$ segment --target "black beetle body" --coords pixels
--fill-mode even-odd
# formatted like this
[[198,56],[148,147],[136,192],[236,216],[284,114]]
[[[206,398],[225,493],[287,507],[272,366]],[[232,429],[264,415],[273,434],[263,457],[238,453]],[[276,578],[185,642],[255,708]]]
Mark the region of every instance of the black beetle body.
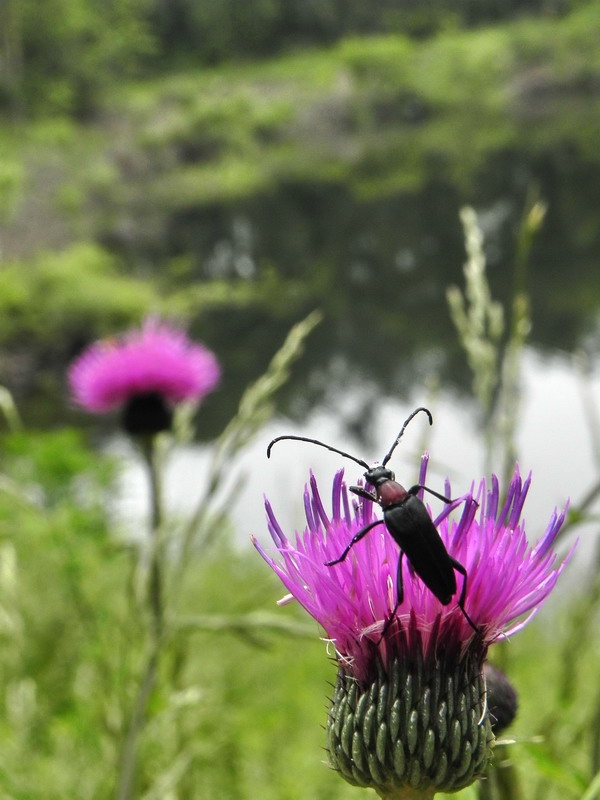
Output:
[[382,638],[403,601],[402,561],[405,554],[414,572],[443,605],[449,605],[457,589],[455,571],[459,572],[464,578],[458,605],[470,626],[478,633],[478,629],[464,608],[467,586],[467,572],[464,566],[449,554],[424,504],[417,494],[422,490],[427,491],[448,504],[453,501],[424,486],[417,484],[407,490],[395,480],[395,475],[386,466],[407,425],[419,411],[425,411],[432,425],[432,416],[426,408],[418,408],[408,417],[393,445],[381,464],[370,467],[367,463],[349,454],[316,440],[295,436],[281,436],[271,442],[267,451],[268,457],[274,443],[282,439],[293,439],[317,444],[351,459],[366,468],[364,475],[367,484],[374,488],[373,492],[359,486],[351,486],[350,491],[381,506],[384,520],[375,520],[357,532],[339,557],[332,561],[326,562],[326,566],[333,566],[345,560],[352,547],[376,526],[383,523],[400,549],[397,573],[397,595],[395,608],[383,628]]
[[[417,485],[407,490],[395,481],[395,477],[391,470],[376,468],[365,473],[365,480],[376,488],[376,501],[381,505],[385,525],[388,531],[410,562],[414,571],[423,581],[444,606],[449,604],[456,591],[456,581],[452,561],[424,504],[417,495],[421,487]],[[351,487],[352,492],[361,495],[360,487]]]

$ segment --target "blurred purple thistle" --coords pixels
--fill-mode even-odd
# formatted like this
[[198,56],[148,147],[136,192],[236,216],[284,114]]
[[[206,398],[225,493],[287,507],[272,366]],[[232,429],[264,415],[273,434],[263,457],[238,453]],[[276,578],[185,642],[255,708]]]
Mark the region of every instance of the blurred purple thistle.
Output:
[[148,319],[139,328],[128,331],[119,337],[98,341],[89,346],[71,365],[68,376],[72,399],[79,406],[92,413],[101,414],[116,410],[121,410],[123,428],[137,439],[148,470],[151,507],[149,553],[147,564],[147,599],[149,611],[148,649],[137,692],[134,699],[120,750],[116,797],[120,800],[126,800],[132,796],[138,760],[139,738],[147,720],[149,701],[158,676],[161,652],[164,645],[164,593],[163,580],[162,497],[156,434],[172,428],[174,409],[183,402],[197,402],[214,389],[220,377],[220,368],[214,355],[206,348],[189,340],[185,333],[155,319]]
[[171,428],[173,408],[183,402],[198,401],[214,389],[220,378],[220,369],[214,354],[202,345],[191,342],[184,332],[150,318],[138,329],[131,330],[118,338],[101,340],[92,344],[73,363],[69,371],[69,382],[73,399],[80,406],[90,412],[100,414],[121,408],[124,428],[130,433],[154,433]]

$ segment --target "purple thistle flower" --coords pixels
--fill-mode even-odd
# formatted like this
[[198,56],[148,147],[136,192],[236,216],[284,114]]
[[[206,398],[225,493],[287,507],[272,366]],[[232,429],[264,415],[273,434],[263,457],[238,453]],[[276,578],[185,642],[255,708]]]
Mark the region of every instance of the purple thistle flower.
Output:
[[[359,504],[348,493],[340,470],[333,480],[331,514],[326,511],[312,473],[303,498],[308,527],[291,542],[280,528],[269,502],[265,502],[269,531],[280,556],[274,560],[254,539],[254,544],[289,592],[321,625],[336,651],[340,671],[327,726],[331,764],[350,782],[376,788],[382,795],[405,786],[423,790],[423,797],[433,796],[434,791],[453,791],[471,782],[485,768],[493,739],[485,703],[483,664],[490,644],[519,632],[541,608],[571,556],[559,563],[552,547],[566,515],[555,511],[542,538],[533,547],[529,546],[521,516],[532,476],[522,479],[517,465],[502,505],[498,480],[493,475],[490,487],[483,479],[477,489],[445,506],[433,521],[450,555],[466,567],[468,579],[465,609],[480,631],[475,634],[457,604],[464,577],[458,574],[456,599],[444,607],[403,559],[404,599],[392,624],[383,629],[395,606],[398,547],[383,525],[377,526],[354,546],[345,560],[329,568],[324,562],[335,560],[357,532],[375,519],[373,504],[365,499]],[[373,731],[364,721],[370,707],[378,722]],[[429,457],[423,456],[419,483],[424,485]],[[423,722],[419,703],[425,693],[428,699]],[[375,700],[385,690],[385,709]],[[453,510],[462,509],[457,520],[450,516]],[[451,487],[446,481],[445,494],[451,497]],[[410,721],[414,716],[415,732],[411,733]],[[399,713],[405,725],[394,721]]]
[[123,410],[125,427],[131,433],[151,433],[170,428],[173,406],[186,401],[198,401],[215,388],[220,376],[220,369],[214,354],[203,346],[191,342],[183,332],[150,318],[138,329],[132,330],[117,339],[108,339],[95,342],[77,358],[70,368],[68,376],[73,399],[80,406],[93,413],[105,413],[119,408]]

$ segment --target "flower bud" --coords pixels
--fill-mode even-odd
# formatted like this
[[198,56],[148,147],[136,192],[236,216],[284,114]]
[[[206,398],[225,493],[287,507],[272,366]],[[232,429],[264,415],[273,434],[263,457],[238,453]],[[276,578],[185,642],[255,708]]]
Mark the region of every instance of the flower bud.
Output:
[[428,664],[421,659],[409,662],[396,657],[386,671],[381,665],[371,682],[364,686],[340,668],[326,727],[330,763],[350,783],[375,789],[383,796],[404,788],[452,792],[467,786],[484,771],[490,757],[494,739],[485,706],[485,682],[477,661],[467,659],[459,663],[449,660]]
[[487,701],[492,729],[496,736],[512,723],[518,710],[518,698],[516,690],[502,671],[487,662],[484,666],[484,675],[486,683]]

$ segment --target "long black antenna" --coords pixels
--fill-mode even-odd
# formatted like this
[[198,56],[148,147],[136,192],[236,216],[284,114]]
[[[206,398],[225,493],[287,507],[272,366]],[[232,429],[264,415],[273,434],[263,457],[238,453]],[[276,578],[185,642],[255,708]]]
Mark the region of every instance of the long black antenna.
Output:
[[424,407],[419,407],[413,411],[405,421],[398,435],[389,451],[382,461],[382,466],[386,465],[390,459],[395,449],[403,435],[406,428],[413,418],[420,412],[426,413],[429,419],[429,424],[432,425],[433,421],[432,415],[428,409]]
[[282,435],[272,440],[268,446],[267,451],[267,457],[270,458],[271,450],[274,444],[282,440],[293,440],[311,443],[322,447],[354,461],[368,470],[369,466],[366,462],[334,447],[315,439],[292,435]]

